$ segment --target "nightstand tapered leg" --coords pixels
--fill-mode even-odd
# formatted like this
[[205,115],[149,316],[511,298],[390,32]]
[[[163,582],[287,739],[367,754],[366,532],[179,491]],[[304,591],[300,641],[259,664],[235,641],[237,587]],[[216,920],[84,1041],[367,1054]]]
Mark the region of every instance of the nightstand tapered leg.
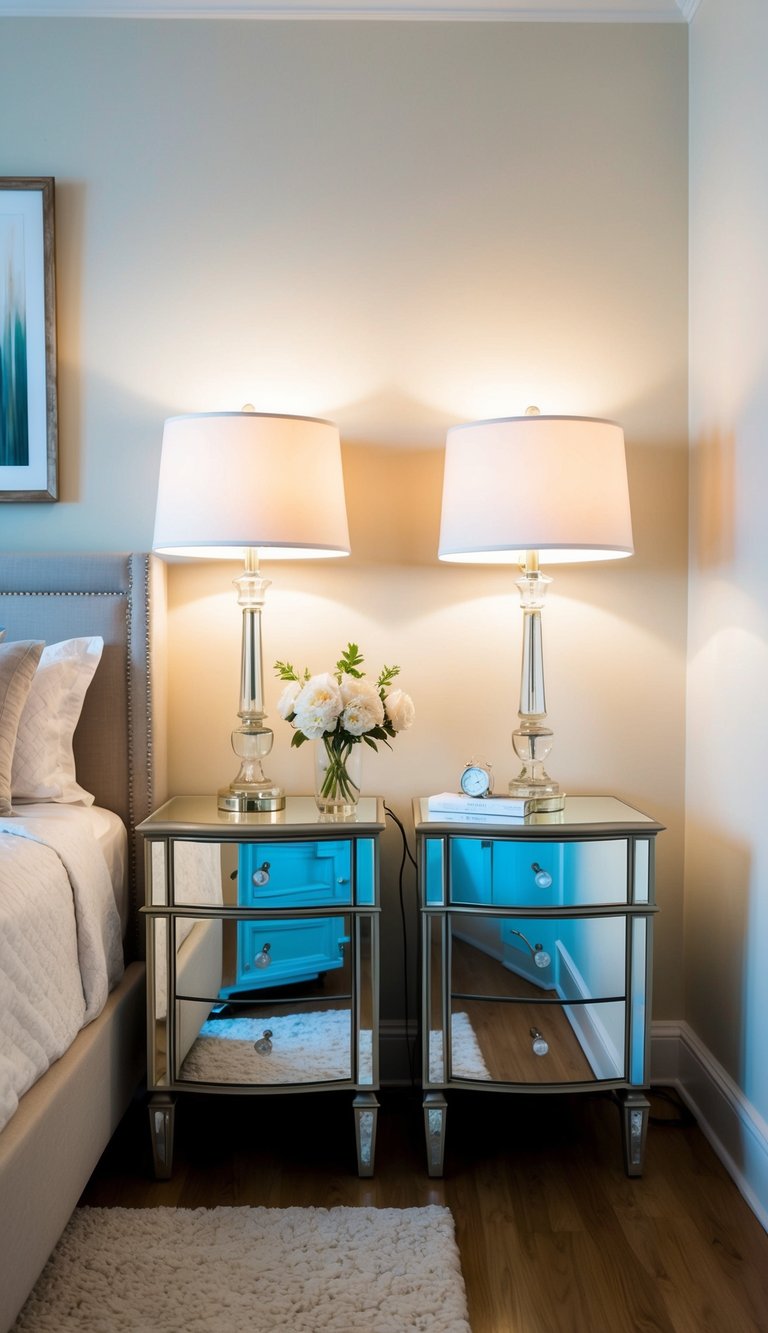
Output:
[[626,1174],[631,1177],[640,1177],[643,1173],[646,1138],[650,1104],[644,1093],[627,1090],[619,1090],[618,1097],[621,1116],[622,1141]]
[[152,1095],[148,1108],[149,1113],[155,1178],[160,1179],[170,1179],[172,1172],[175,1108],[175,1099],[166,1093]]
[[358,1173],[359,1177],[372,1177],[374,1172],[377,1121],[379,1104],[374,1093],[360,1093],[354,1098],[353,1105],[355,1121]]
[[426,1139],[428,1175],[432,1177],[443,1176],[445,1138],[447,1111],[447,1101],[442,1093],[430,1092],[425,1094],[423,1102],[425,1133]]

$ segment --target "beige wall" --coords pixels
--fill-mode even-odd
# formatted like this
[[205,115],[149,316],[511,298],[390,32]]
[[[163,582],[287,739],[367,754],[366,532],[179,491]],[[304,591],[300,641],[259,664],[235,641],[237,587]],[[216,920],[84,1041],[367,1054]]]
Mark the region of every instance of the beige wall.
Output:
[[765,691],[768,674],[768,531],[766,527],[768,386],[768,180],[765,163],[768,88],[765,77],[768,19],[764,0],[704,0],[691,27],[691,515],[688,731],[688,809],[685,912],[686,1017],[703,1043],[723,1065],[758,1114],[768,1121],[768,966],[768,823],[765,812],[765,780],[768,731]]
[[[545,622],[548,699],[556,740],[551,769],[570,792],[614,791],[669,824],[660,844],[655,1013],[672,1018],[682,1013],[682,862],[687,530],[687,31],[671,25],[3,21],[0,48],[0,172],[56,175],[62,499],[57,506],[2,506],[0,549],[144,549],[150,544],[162,421],[169,413],[241,407],[330,416],[342,430],[353,553],[344,563],[275,565],[266,618],[266,661],[282,656],[324,670],[350,637],[362,645],[371,667],[396,660],[419,711],[416,726],[378,758],[366,756],[366,783],[405,816],[412,795],[450,786],[470,753],[486,755],[504,784],[512,771],[510,738],[517,707],[521,615],[509,573],[440,565],[436,559],[444,430],[452,422],[520,412],[531,402],[545,411],[614,417],[626,427],[636,545],[634,560],[558,572]],[[171,786],[177,791],[214,789],[234,773],[228,738],[236,706],[239,631],[228,566],[176,566],[171,572],[172,715]],[[387,832],[385,1017],[401,1011],[396,833]],[[294,791],[309,788],[308,758],[291,752],[273,708],[278,686],[270,681],[269,701],[278,735],[270,772]]]

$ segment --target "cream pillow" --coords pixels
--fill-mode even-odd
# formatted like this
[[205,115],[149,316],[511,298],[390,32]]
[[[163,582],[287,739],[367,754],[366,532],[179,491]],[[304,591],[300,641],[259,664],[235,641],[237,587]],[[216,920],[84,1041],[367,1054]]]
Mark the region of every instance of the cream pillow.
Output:
[[44,647],[19,723],[13,762],[11,783],[13,800],[21,802],[42,801],[90,805],[95,799],[77,783],[73,750],[73,738],[86,693],[102,655],[103,638],[95,636],[64,641]]
[[29,695],[37,666],[44,647],[43,642],[29,641],[18,641],[10,643],[0,643],[0,815],[12,814],[11,795],[11,778],[14,753],[20,719]]

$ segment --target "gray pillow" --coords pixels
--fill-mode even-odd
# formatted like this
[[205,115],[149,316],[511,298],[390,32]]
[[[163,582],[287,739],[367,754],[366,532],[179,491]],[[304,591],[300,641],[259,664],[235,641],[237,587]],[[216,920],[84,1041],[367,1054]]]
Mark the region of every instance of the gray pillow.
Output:
[[0,643],[0,815],[12,814],[11,795],[11,777],[13,757],[20,717],[28,696],[44,645],[43,641],[18,641],[9,643]]

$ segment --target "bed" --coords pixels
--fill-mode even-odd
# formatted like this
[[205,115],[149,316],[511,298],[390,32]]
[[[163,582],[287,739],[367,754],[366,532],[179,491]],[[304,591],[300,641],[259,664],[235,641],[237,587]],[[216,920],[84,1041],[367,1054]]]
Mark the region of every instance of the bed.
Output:
[[[107,960],[105,976],[82,988],[98,1015],[79,1028],[71,1044],[3,1116],[9,1119],[0,1133],[0,1331],[10,1326],[60,1235],[88,1179],[145,1073],[145,975],[138,910],[143,901],[143,857],[134,828],[166,795],[164,740],[160,721],[164,716],[164,567],[155,557],[144,555],[31,555],[0,556],[0,624],[6,628],[5,646],[29,639],[52,645],[81,636],[103,640],[103,649],[86,693],[73,742],[77,782],[95,798],[93,807],[59,811],[62,830],[69,830],[73,818],[94,821],[107,859],[117,884],[121,856],[125,867],[126,893],[118,909],[120,961]],[[17,804],[13,807],[29,834],[34,856],[67,862],[53,830],[54,851],[35,845],[36,829],[56,823],[55,805]],[[5,841],[5,868],[21,839],[18,827]],[[77,896],[76,876],[88,879],[88,868],[79,864],[70,876]],[[6,869],[3,891],[7,900],[10,877]]]

